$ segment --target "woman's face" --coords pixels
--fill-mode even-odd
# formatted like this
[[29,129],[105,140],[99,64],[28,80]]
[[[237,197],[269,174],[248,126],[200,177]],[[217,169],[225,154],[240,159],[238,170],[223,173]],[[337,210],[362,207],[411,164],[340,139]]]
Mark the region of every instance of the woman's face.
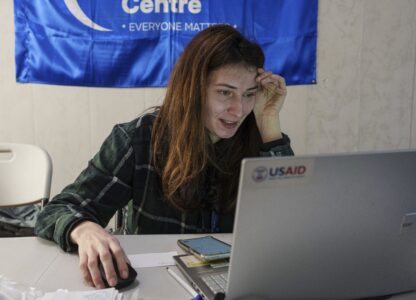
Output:
[[219,68],[211,73],[208,80],[207,95],[207,100],[202,112],[203,120],[205,126],[208,130],[213,144],[220,139],[232,138],[248,114],[253,110],[255,102],[255,98],[258,87],[256,82],[257,70],[253,67],[248,67],[244,65],[230,65]]

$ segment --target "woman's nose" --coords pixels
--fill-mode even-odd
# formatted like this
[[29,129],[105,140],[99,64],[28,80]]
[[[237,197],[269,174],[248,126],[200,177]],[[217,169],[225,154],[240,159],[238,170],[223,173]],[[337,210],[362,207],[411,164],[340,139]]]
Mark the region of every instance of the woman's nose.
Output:
[[233,98],[228,109],[228,111],[237,117],[242,117],[243,113],[243,105],[242,98],[238,96],[237,96]]

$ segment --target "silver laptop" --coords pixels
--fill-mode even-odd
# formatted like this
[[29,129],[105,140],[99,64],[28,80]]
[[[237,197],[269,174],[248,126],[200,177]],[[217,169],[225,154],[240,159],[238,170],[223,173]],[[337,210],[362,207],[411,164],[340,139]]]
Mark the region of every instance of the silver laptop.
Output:
[[[374,153],[339,155],[245,159],[242,163],[231,259],[228,275],[224,277],[229,280],[225,289],[226,299],[354,299],[387,295],[416,290],[416,151],[401,151],[392,153]],[[196,277],[216,275],[224,271],[205,266],[198,269],[181,266],[179,261],[178,266],[208,299],[220,299],[224,294],[217,291],[207,292],[206,281]]]

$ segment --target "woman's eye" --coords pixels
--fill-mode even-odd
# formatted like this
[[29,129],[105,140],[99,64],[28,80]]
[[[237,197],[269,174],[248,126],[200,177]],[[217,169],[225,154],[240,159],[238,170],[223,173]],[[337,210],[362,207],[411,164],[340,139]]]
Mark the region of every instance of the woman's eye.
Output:
[[231,91],[225,90],[219,90],[217,91],[219,95],[224,96],[229,96],[231,95]]
[[253,93],[249,93],[244,95],[245,97],[250,99],[255,97],[256,95],[256,94],[254,91]]

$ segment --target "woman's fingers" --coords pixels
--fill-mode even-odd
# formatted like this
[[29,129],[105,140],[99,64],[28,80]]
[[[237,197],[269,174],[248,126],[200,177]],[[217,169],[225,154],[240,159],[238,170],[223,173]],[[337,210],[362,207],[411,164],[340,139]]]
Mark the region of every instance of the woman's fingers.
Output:
[[285,95],[286,93],[286,84],[284,78],[280,76],[269,71],[265,71],[264,69],[259,69],[258,71],[259,75],[257,76],[256,80],[261,86],[262,90],[273,93],[276,93],[280,95]]
[[88,257],[88,261],[87,266],[88,264],[88,270],[92,279],[93,285],[98,288],[105,288],[105,286],[101,276],[101,273],[99,269],[99,261],[98,256],[90,256],[92,257]]
[[94,285],[88,266],[88,258],[86,254],[80,253],[79,256],[80,257],[79,266],[81,271],[82,277],[86,285],[93,287],[94,287]]
[[127,256],[124,251],[119,244],[118,246],[114,247],[112,251],[114,256],[114,260],[116,264],[116,266],[114,267],[118,268],[120,276],[123,278],[127,278],[128,276],[128,268],[127,264],[128,260]]
[[106,249],[107,250],[100,254],[100,261],[105,274],[103,274],[106,278],[107,283],[111,286],[115,286],[117,283],[117,277],[114,264],[113,257],[111,253]]

